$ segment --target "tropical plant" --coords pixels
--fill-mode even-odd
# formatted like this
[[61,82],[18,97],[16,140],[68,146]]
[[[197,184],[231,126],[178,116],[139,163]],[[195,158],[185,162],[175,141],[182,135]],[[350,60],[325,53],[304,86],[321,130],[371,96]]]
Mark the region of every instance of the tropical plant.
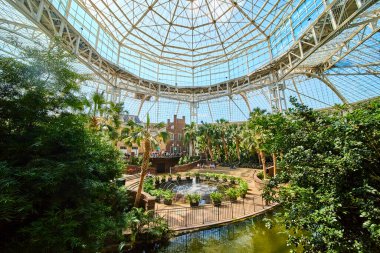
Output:
[[212,192],[210,195],[210,197],[215,207],[216,206],[220,206],[223,199],[223,195],[224,196],[222,193],[215,191],[217,192]]
[[234,188],[231,188],[227,189],[225,193],[226,193],[226,194],[229,198],[231,202],[236,202],[238,197],[239,197],[239,190]]
[[225,159],[225,161],[229,161],[229,157],[228,155],[229,153],[227,148],[227,144],[226,135],[228,128],[228,121],[224,119],[219,119],[218,121],[217,119],[217,124],[218,130],[220,133],[220,135],[223,147]]
[[125,129],[125,133],[128,137],[125,138],[126,143],[131,146],[135,143],[140,146],[143,142],[144,151],[141,169],[140,179],[139,184],[136,195],[134,206],[138,207],[140,203],[141,193],[144,179],[148,171],[149,165],[150,154],[156,146],[158,146],[161,141],[166,142],[168,138],[168,133],[161,130],[165,127],[165,123],[151,124],[149,114],[147,116],[147,121],[145,125],[141,125],[136,123],[132,121],[129,121]]
[[184,131],[185,143],[189,144],[189,153],[190,157],[194,155],[195,154],[194,150],[195,148],[195,144],[196,138],[198,134],[197,128],[197,124],[195,122],[191,122],[190,124],[185,126]]
[[201,199],[201,195],[197,193],[191,193],[193,194],[188,194],[186,195],[186,199],[189,201],[191,206],[198,206]]
[[131,243],[132,241],[132,247],[138,240],[161,240],[164,238],[166,238],[169,233],[169,228],[167,222],[162,218],[158,216],[153,215],[152,211],[146,211],[141,208],[136,208],[134,207],[127,215],[125,219],[127,226],[131,233],[130,238]]
[[213,127],[211,124],[205,123],[202,122],[202,125],[199,126],[199,135],[203,136],[203,138],[198,140],[199,142],[203,141],[205,142],[205,146],[207,149],[209,156],[212,161],[214,160],[214,157],[212,145],[212,140],[214,140],[214,134],[215,132]]
[[162,193],[164,194],[162,195],[164,199],[164,204],[169,205],[173,204],[172,203],[173,198],[175,194],[174,193],[174,192],[170,190],[166,190]]
[[241,180],[239,183],[239,194],[242,198],[246,198],[245,197],[248,191],[249,187],[248,188],[248,183],[245,181]]
[[48,49],[42,51],[29,49],[20,61],[10,58],[0,57],[0,215],[0,247],[2,252],[79,252],[83,251],[94,252],[100,251],[108,240],[116,241],[122,237],[121,230],[124,226],[124,216],[129,207],[125,190],[114,183],[114,179],[120,176],[123,164],[118,151],[96,132],[88,129],[89,117],[83,112],[85,100],[80,94],[79,83],[86,79],[72,70],[72,57],[61,48],[53,43]]
[[259,156],[262,166],[264,178],[265,180],[267,176],[266,169],[266,157],[265,152],[268,150],[267,143],[268,136],[267,131],[267,115],[265,114],[265,110],[256,109],[251,112],[250,117],[247,123],[243,132],[243,139],[242,141],[249,150],[255,150]]
[[314,111],[292,100],[294,108],[284,116],[285,126],[284,133],[289,132],[286,140],[279,149],[284,152],[281,162],[281,173],[271,179],[264,191],[264,196],[267,200],[280,202],[283,208],[282,214],[283,222],[290,231],[304,231],[300,233],[288,233],[290,243],[294,245],[301,245],[306,252],[377,252],[380,247],[380,209],[380,131],[380,100],[376,100],[350,107],[339,107],[323,112]]

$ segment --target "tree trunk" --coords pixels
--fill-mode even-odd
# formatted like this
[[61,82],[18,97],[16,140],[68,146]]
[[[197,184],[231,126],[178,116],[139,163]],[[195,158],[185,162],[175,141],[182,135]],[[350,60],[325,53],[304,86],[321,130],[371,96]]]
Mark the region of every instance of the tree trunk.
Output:
[[229,160],[228,152],[227,147],[225,140],[224,136],[223,138],[222,136],[223,147],[225,155],[226,162],[230,161]]
[[263,151],[259,151],[260,156],[262,164],[263,170],[264,179],[268,178],[267,177],[266,168],[266,160],[265,155]]
[[277,173],[277,157],[275,153],[273,153],[272,156],[273,161],[273,165],[274,173],[273,171],[274,177]]
[[240,163],[240,142],[238,141],[236,141],[236,150],[239,163]]
[[189,143],[189,155],[190,157],[193,156],[193,144],[191,140]]
[[207,145],[211,161],[213,161],[213,154],[211,144],[211,142],[209,138],[207,140]]
[[147,173],[149,166],[149,161],[151,148],[151,144],[149,140],[145,140],[144,145],[144,152],[142,164],[141,168],[141,172],[140,177],[139,184],[136,195],[134,205],[134,207],[139,207],[141,195],[142,190],[145,177]]
[[257,152],[258,160],[260,166],[262,163],[261,159],[260,154],[261,153]]

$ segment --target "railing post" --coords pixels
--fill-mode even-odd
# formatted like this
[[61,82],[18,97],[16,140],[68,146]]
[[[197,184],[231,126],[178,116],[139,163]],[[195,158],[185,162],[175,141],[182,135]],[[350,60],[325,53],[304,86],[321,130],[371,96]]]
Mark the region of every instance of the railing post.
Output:
[[233,203],[231,201],[231,219],[233,219]]
[[255,197],[253,197],[253,204],[254,212],[256,212],[255,203]]
[[220,206],[217,207],[218,213],[218,222],[219,220],[219,212]]
[[205,221],[204,220],[204,207],[202,207],[202,217],[203,223],[202,223],[203,225]]
[[190,216],[190,213],[187,212],[187,208],[185,208],[185,227],[187,227],[187,215],[189,214]]
[[167,210],[167,222],[170,227],[169,220],[169,210]]
[[243,199],[243,210],[245,216],[245,211],[244,198]]

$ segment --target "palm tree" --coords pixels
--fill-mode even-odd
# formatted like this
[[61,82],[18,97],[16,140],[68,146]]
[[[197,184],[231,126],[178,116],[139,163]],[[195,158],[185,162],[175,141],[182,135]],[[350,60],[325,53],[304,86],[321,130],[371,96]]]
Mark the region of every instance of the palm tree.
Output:
[[191,156],[196,152],[194,152],[196,137],[198,132],[197,129],[197,125],[194,123],[196,122],[192,122],[188,125],[186,125],[184,129],[185,133],[185,143],[187,143],[190,145],[189,150],[189,155]]
[[145,125],[141,125],[131,121],[128,122],[124,132],[124,134],[128,136],[125,140],[127,145],[132,146],[133,142],[140,146],[143,143],[144,150],[140,177],[139,184],[134,204],[135,207],[139,207],[140,199],[144,181],[146,175],[148,171],[149,165],[150,154],[153,150],[153,148],[158,146],[161,141],[166,142],[168,139],[168,133],[165,131],[160,131],[165,127],[165,123],[151,124],[150,122],[149,114],[147,117],[147,121]]
[[240,125],[234,124],[235,125],[231,125],[231,136],[235,142],[236,152],[239,163],[240,163],[241,158],[240,151],[241,144],[242,138],[242,127]]
[[204,136],[207,148],[211,161],[213,161],[214,157],[212,147],[212,138],[214,135],[214,130],[211,124],[205,123],[202,122],[202,125],[199,126],[199,135],[203,135]]
[[226,140],[226,134],[228,127],[228,121],[224,119],[222,119],[215,121],[218,123],[217,127],[217,131],[219,132],[221,139],[226,162],[230,161],[229,160],[229,157],[228,152]]
[[105,107],[106,103],[106,100],[104,96],[104,91],[100,93],[97,90],[96,92],[92,94],[90,101],[87,101],[86,105],[90,107],[89,108],[88,114],[91,118],[91,120],[90,127],[95,128],[99,130],[100,128],[100,123],[98,117],[98,116],[102,117],[106,109]]
[[268,178],[267,177],[266,170],[266,159],[265,152],[267,148],[266,145],[267,134],[263,126],[263,122],[265,115],[265,110],[257,108],[251,112],[250,118],[247,122],[244,131],[244,136],[243,141],[247,147],[251,150],[256,150],[262,163],[264,179]]

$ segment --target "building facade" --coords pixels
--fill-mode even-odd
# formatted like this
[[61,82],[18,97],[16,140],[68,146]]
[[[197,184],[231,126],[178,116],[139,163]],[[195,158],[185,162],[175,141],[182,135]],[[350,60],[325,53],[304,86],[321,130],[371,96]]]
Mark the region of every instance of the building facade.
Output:
[[166,151],[175,154],[187,154],[189,148],[185,145],[184,140],[184,129],[186,125],[185,121],[185,117],[179,118],[177,118],[177,115],[174,115],[174,119],[172,123],[169,118],[167,121],[166,131],[168,132],[169,136],[169,140],[166,145]]

